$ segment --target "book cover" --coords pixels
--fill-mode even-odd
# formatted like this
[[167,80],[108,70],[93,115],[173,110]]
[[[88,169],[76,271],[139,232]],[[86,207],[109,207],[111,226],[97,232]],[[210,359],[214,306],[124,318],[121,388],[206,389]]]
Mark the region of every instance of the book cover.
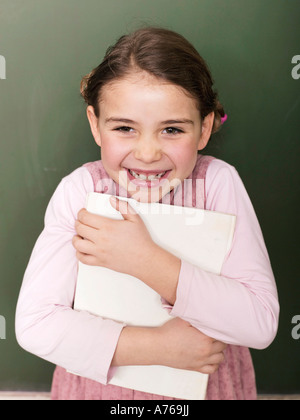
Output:
[[[235,216],[206,210],[155,203],[140,203],[135,200],[121,198],[131,205],[143,220],[154,241],[160,246],[182,259],[207,271],[219,274],[227,254],[230,250],[233,238],[235,225]],[[79,263],[77,286],[74,306],[74,310],[84,310],[99,316],[134,326],[160,326],[172,318],[162,303],[161,297],[152,289],[137,278],[102,267],[89,266]],[[201,400],[205,399],[208,376],[197,372],[160,366],[125,366],[111,369],[111,376],[109,383],[127,388],[176,398],[189,400],[196,399]],[[109,201],[110,195],[95,193],[88,193],[86,208],[90,212],[118,220],[122,219],[121,214],[112,207]]]

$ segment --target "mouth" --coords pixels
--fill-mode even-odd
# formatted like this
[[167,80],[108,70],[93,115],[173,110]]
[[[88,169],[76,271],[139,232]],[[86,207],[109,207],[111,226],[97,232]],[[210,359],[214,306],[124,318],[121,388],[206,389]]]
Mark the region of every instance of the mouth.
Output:
[[171,171],[170,170],[162,171],[142,171],[137,169],[135,170],[131,169],[127,169],[128,176],[130,180],[131,181],[137,185],[146,187],[157,186],[162,180],[166,179]]

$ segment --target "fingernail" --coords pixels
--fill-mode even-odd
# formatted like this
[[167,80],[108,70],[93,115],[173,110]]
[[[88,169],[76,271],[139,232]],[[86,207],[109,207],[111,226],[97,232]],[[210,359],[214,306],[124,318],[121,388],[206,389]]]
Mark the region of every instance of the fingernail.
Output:
[[111,198],[110,196],[110,201],[112,205],[117,205],[117,201],[116,197],[112,196]]
[[128,204],[128,212],[131,214],[136,214],[135,210]]

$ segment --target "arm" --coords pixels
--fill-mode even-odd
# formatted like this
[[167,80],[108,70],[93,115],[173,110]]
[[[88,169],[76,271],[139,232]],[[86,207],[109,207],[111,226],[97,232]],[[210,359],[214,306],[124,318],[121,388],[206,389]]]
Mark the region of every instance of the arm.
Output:
[[205,374],[213,374],[218,368],[220,363],[224,362],[224,356],[223,351],[227,348],[225,344],[217,341],[205,335],[180,318],[175,318],[158,328],[149,328],[125,327],[121,334],[111,366],[138,365],[162,365],[182,369],[198,371]]
[[26,350],[46,360],[86,377],[105,383],[107,379],[107,373],[110,366],[119,337],[124,325],[108,320],[104,320],[85,312],[77,312],[72,309],[77,277],[77,262],[74,249],[72,245],[72,239],[75,233],[74,224],[78,210],[84,205],[87,192],[93,190],[92,180],[86,169],[81,168],[61,181],[48,206],[45,218],[45,228],[36,243],[26,270],[18,302],[16,314],[16,333],[19,344]]
[[172,311],[172,315],[181,317],[186,320],[206,334],[227,343],[261,349],[267,347],[273,340],[277,332],[279,308],[276,285],[262,234],[254,211],[246,191],[235,169],[221,161],[217,160],[212,162],[208,169],[206,182],[207,190],[207,209],[237,215],[236,229],[232,248],[222,268],[221,276],[214,275],[183,261],[182,262],[177,291],[177,299]]

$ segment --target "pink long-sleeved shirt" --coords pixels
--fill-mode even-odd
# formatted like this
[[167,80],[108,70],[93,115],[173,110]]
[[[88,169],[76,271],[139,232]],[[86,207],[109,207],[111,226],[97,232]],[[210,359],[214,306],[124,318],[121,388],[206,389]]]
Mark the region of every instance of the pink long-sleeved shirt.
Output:
[[[76,285],[77,265],[75,250],[72,245],[72,238],[76,234],[74,226],[78,211],[83,208],[87,193],[94,191],[93,179],[86,167],[81,167],[63,179],[52,197],[46,212],[44,229],[36,243],[25,274],[16,311],[16,333],[19,344],[26,350],[53,363],[87,378],[106,384],[109,370],[119,337],[124,325],[110,320],[105,320],[85,312],[77,312],[72,309]],[[272,342],[277,332],[279,311],[277,292],[274,277],[260,227],[251,203],[239,175],[234,168],[221,160],[215,159],[209,165],[206,177],[206,209],[237,215],[236,229],[232,248],[223,266],[221,276],[206,272],[182,260],[177,293],[177,299],[171,313],[186,320],[206,334],[218,340],[231,344],[260,349],[265,348]]]

